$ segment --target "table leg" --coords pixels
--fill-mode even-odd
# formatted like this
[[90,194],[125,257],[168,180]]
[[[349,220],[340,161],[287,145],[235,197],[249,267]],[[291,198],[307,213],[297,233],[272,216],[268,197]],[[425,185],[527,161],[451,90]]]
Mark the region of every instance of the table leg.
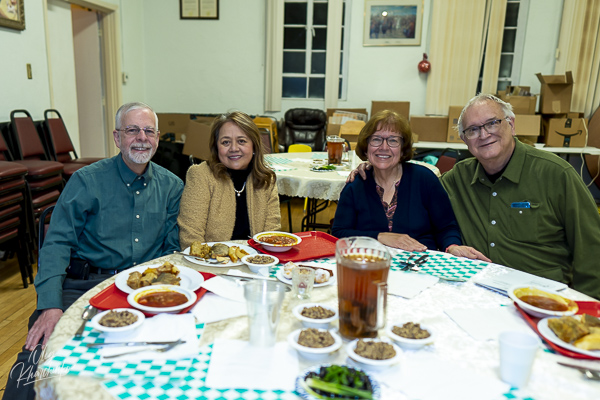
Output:
[[316,218],[317,214],[327,208],[329,204],[329,200],[323,200],[319,203],[319,199],[307,198],[307,211],[306,215],[302,218],[302,231],[314,230],[319,228],[329,230],[330,227],[329,224],[317,223]]

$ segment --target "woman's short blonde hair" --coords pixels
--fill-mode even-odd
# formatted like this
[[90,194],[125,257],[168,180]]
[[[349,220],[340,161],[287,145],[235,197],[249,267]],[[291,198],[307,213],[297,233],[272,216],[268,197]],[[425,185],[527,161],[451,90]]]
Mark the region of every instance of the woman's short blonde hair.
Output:
[[393,111],[387,110],[382,110],[371,117],[371,118],[362,129],[359,135],[355,151],[358,157],[363,161],[367,161],[367,152],[369,144],[369,139],[377,130],[388,130],[395,133],[399,133],[402,138],[402,143],[401,147],[402,155],[400,159],[400,163],[408,161],[412,159],[414,152],[412,145],[412,132],[408,120],[403,116]]

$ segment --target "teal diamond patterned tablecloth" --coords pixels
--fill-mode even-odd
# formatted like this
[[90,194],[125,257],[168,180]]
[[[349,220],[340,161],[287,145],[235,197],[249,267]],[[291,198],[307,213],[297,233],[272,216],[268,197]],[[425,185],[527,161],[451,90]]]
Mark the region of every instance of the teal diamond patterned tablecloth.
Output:
[[297,395],[293,392],[278,390],[221,389],[214,389],[204,386],[212,352],[212,344],[201,348],[186,376],[179,380],[166,383],[161,383],[153,381],[114,380],[101,383],[115,399],[148,400],[164,400],[168,399],[187,400],[298,400]]
[[[424,273],[444,279],[460,281],[466,281],[472,277],[488,265],[487,262],[458,257],[445,253],[426,251],[429,257],[425,263],[421,265],[419,272]],[[393,256],[391,266],[391,270],[399,270],[404,267],[403,263],[407,262],[408,258],[414,254],[416,259],[425,253],[413,252],[402,252]]]
[[[181,379],[189,375],[189,371],[194,359],[166,360],[146,360],[135,363],[130,363],[123,361],[105,362],[101,361],[98,348],[87,348],[86,343],[101,343],[105,341],[100,336],[100,332],[93,330],[90,326],[86,326],[81,339],[72,339],[48,361],[41,367],[54,372],[59,371],[68,375],[73,375],[109,379],[156,379],[166,382]],[[196,324],[196,333],[200,339],[204,328],[204,324]]]

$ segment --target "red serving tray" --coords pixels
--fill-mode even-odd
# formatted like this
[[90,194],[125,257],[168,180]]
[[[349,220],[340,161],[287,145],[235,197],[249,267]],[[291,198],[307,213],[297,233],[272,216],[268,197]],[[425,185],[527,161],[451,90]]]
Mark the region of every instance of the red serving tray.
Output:
[[248,244],[255,249],[263,253],[277,257],[282,264],[290,261],[295,262],[331,256],[335,256],[335,248],[338,238],[324,232],[316,231],[293,233],[302,239],[301,243],[292,247],[290,250],[283,252],[271,252],[266,250],[258,243],[252,239],[248,240]]
[[[539,332],[537,326],[541,318],[534,317],[528,314],[515,302],[515,305],[517,309],[523,316],[532,329],[544,340],[550,348],[561,354],[569,357],[581,359],[600,360],[600,355],[596,357],[578,353],[572,351],[561,347],[545,339]],[[598,317],[600,317],[600,302],[588,301],[576,301],[579,308],[577,314],[586,314]]]
[[[134,308],[127,301],[128,294],[118,289],[114,283],[113,283],[90,299],[90,305],[91,305],[101,310],[107,310],[119,308]],[[208,290],[202,287],[195,291],[197,298],[193,304],[179,312],[179,314],[187,313],[203,296]],[[205,280],[211,279],[215,274],[204,272],[198,272],[203,275]],[[156,314],[151,314],[144,313],[148,318],[153,316]]]

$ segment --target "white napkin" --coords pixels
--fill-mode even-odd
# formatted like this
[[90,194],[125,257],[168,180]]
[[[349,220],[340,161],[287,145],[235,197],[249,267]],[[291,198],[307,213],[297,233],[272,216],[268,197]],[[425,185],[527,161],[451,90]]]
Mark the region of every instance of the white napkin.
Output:
[[458,325],[466,332],[476,340],[496,340],[501,332],[509,330],[514,330],[528,332],[532,331],[514,307],[506,306],[505,307],[478,309],[457,309],[445,310],[445,313]]
[[215,389],[235,388],[240,389],[282,390],[293,391],[295,386],[295,380],[299,372],[299,365],[296,351],[290,348],[286,342],[279,342],[273,347],[264,348],[251,346],[249,342],[237,340],[216,339],[214,344],[206,380],[206,386]]
[[430,353],[417,352],[413,354],[405,354],[405,360],[398,366],[387,370],[368,372],[382,384],[402,392],[412,399],[429,400],[450,399],[473,400],[489,400],[503,398],[502,394],[509,392],[510,386],[502,382],[499,378],[481,375],[476,371],[464,368],[451,361],[442,359]]
[[414,297],[424,290],[438,282],[439,278],[426,274],[421,274],[412,272],[396,271],[390,271],[388,278],[388,293],[410,299]]
[[203,282],[202,287],[206,288],[209,291],[217,295],[234,301],[241,302],[245,303],[245,300],[243,291],[243,287],[238,285],[236,282],[230,279],[223,278],[219,276],[216,276],[212,278]]
[[232,300],[217,295],[209,292],[203,296],[201,301],[197,303],[191,311],[199,323],[209,323],[236,317],[246,315],[247,311],[246,303]]
[[227,275],[243,277],[248,277],[252,278],[256,276],[257,275],[264,277],[268,277],[269,275],[269,268],[260,268],[258,273],[254,274],[255,273],[247,273],[236,269],[232,269],[228,270]]
[[[174,341],[181,339],[186,342],[175,347],[168,351],[162,353],[151,351],[136,352],[116,358],[112,358],[106,361],[135,361],[153,359],[167,359],[172,360],[186,358],[190,358],[198,354],[199,340],[196,331],[196,324],[193,314],[159,314],[153,317],[147,317],[142,325],[133,333],[126,335],[107,335],[105,338],[105,343],[164,341]],[[129,352],[140,349],[140,347],[109,346],[100,349],[99,353],[102,357]],[[148,350],[155,348],[161,348],[165,346],[147,346]]]

